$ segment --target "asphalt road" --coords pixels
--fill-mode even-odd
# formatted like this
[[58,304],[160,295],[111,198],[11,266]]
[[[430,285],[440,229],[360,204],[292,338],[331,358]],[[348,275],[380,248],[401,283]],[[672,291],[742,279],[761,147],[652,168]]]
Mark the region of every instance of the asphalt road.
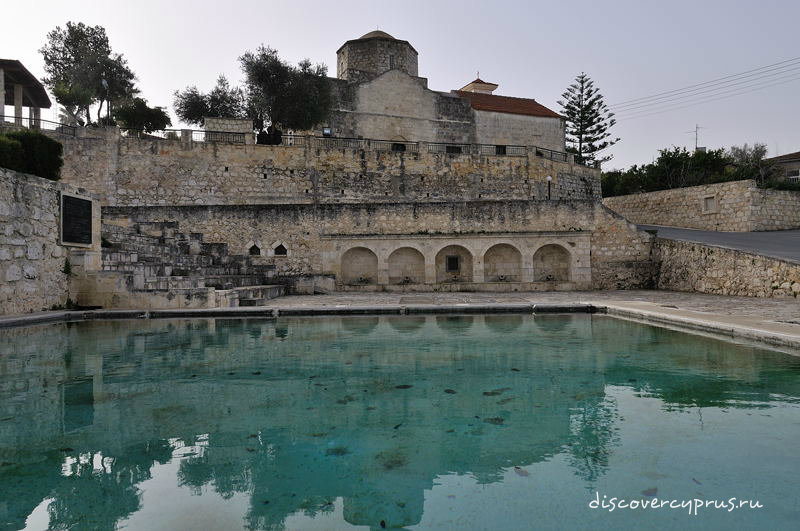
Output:
[[763,232],[719,232],[670,227],[647,225],[639,225],[639,228],[646,230],[658,230],[658,237],[679,240],[696,242],[752,252],[766,256],[780,258],[800,262],[800,230],[771,231]]

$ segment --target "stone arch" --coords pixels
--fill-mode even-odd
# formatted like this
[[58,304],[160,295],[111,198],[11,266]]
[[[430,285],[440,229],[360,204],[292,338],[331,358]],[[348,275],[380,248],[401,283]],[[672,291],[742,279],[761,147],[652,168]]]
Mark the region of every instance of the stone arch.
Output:
[[442,248],[437,254],[435,259],[436,275],[436,283],[455,282],[472,282],[473,276],[473,261],[472,254],[469,250],[462,246],[453,244]]
[[425,281],[425,259],[423,254],[417,249],[410,247],[401,247],[392,252],[388,258],[388,276],[389,284],[423,284]]
[[284,240],[278,240],[273,242],[268,250],[268,256],[279,257],[287,257],[291,255],[291,251],[289,250],[289,246]]
[[557,244],[548,244],[539,248],[533,255],[533,282],[556,281],[570,281],[570,265],[571,257],[569,251],[562,246]]
[[519,250],[512,245],[505,243],[499,243],[489,248],[484,254],[484,273],[486,282],[520,282],[522,279],[521,272],[522,256]]
[[363,247],[353,247],[345,252],[342,256],[341,261],[341,279],[344,284],[360,284],[364,285],[377,283],[378,260],[376,254],[370,249]]

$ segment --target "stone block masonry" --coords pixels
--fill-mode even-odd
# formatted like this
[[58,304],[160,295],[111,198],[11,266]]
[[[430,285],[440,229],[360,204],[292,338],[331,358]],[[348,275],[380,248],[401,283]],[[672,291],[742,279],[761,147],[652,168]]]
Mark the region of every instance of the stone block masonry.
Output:
[[65,265],[68,259],[74,274],[78,274],[80,269],[96,267],[91,257],[98,258],[100,246],[100,207],[97,201],[92,202],[92,243],[87,245],[72,245],[62,242],[60,237],[61,195],[66,194],[92,200],[85,191],[69,185],[7,170],[0,168],[0,315],[24,313],[43,310],[65,305],[70,295],[70,277],[65,272]]
[[792,229],[800,227],[800,192],[771,190],[758,188],[754,180],[743,180],[699,186],[604,198],[602,203],[635,223],[670,226],[706,230],[743,232]]
[[656,238],[654,246],[654,258],[659,264],[658,289],[740,296],[777,298],[800,298],[800,263],[796,263],[757,255],[746,252],[694,243]]
[[470,154],[431,153],[427,144],[421,143],[418,151],[399,152],[342,147],[337,139],[309,139],[300,136],[294,145],[268,146],[170,140],[149,140],[120,137],[117,129],[106,129],[102,138],[63,139],[65,164],[62,173],[62,181],[86,188],[100,197],[103,205],[118,206],[270,204],[382,202],[437,202],[512,199],[519,200],[546,199],[548,195],[547,176],[553,177],[550,198],[574,200],[600,199],[599,170],[543,158],[530,149],[518,156],[502,156]]
[[172,221],[203,235],[206,240],[226,243],[233,253],[246,253],[255,244],[267,264],[274,264],[276,277],[306,275],[336,275],[337,289],[356,290],[396,289],[421,290],[490,289],[500,291],[539,289],[614,289],[652,286],[654,270],[650,255],[652,237],[594,201],[516,201],[511,200],[438,203],[411,203],[171,206],[133,207],[103,207],[104,223],[126,225],[131,223]]

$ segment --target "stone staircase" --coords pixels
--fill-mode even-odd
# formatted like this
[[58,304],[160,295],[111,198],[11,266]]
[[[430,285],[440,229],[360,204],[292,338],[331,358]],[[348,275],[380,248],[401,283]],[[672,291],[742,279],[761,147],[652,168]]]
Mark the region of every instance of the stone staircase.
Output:
[[[181,233],[177,222],[135,222],[126,224],[104,223],[101,231],[103,238],[101,278],[97,279],[99,292],[120,291],[123,283],[127,293],[118,293],[117,297],[99,296],[101,306],[107,307],[188,308],[208,308],[238,306],[259,306],[284,293],[283,286],[269,284],[274,275],[274,265],[253,263],[258,257],[230,254],[227,244],[205,242],[201,233]],[[100,285],[121,277],[125,283],[112,282],[117,288],[105,289]]]

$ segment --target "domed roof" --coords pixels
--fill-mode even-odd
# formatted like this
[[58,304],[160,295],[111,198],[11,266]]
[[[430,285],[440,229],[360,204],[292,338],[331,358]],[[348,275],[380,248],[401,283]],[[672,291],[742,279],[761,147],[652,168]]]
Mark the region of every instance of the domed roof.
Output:
[[359,39],[380,38],[384,38],[388,39],[397,40],[387,33],[379,30],[375,30],[364,35]]

